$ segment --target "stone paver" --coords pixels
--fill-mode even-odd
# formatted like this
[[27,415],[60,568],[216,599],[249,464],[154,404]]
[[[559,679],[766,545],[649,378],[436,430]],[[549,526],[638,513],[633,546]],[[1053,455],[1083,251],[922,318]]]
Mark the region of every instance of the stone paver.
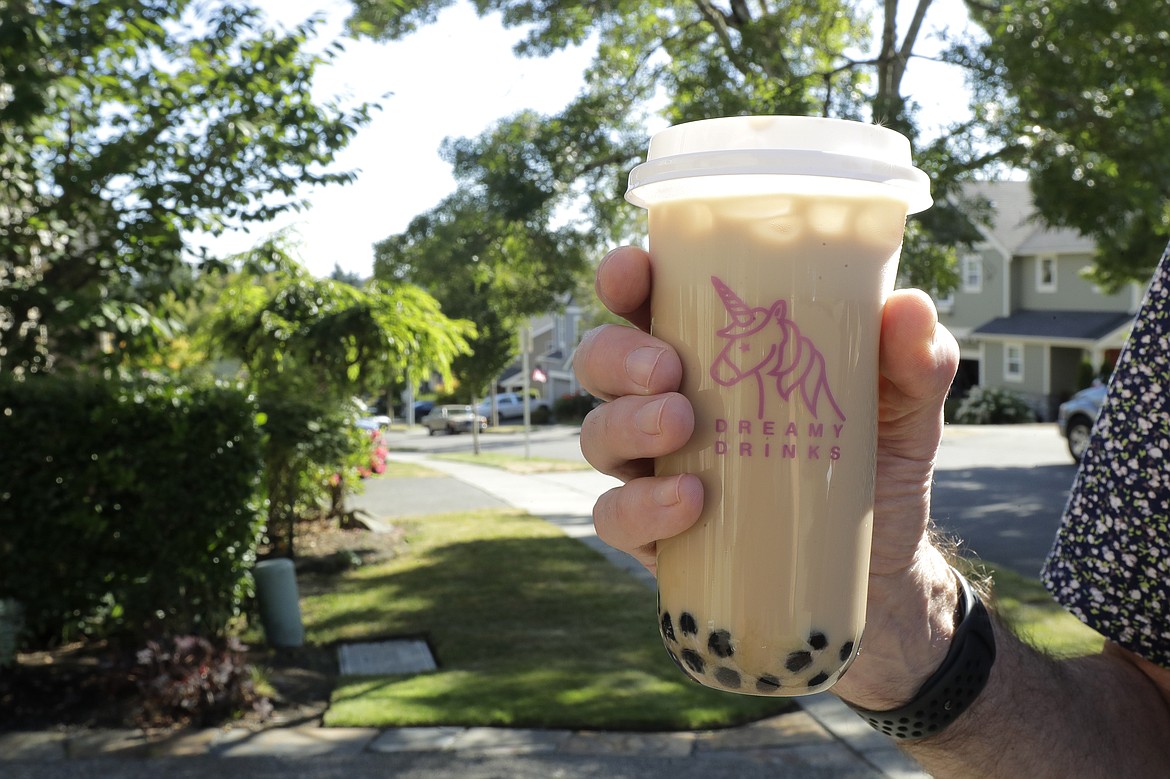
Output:
[[337,650],[340,676],[365,676],[411,674],[423,673],[436,670],[436,665],[427,643],[423,640],[409,639],[398,639],[378,642],[358,642],[340,645]]
[[263,756],[296,757],[307,757],[327,755],[353,755],[363,752],[378,735],[377,729],[359,728],[340,728],[296,727],[260,731],[218,750],[219,755],[226,758]]
[[141,731],[93,729],[73,733],[67,740],[66,751],[69,758],[89,758],[131,753],[145,754],[149,745],[149,739]]
[[692,733],[618,733],[589,731],[574,733],[563,745],[561,751],[567,754],[625,756],[686,757],[694,753],[696,738]]
[[569,737],[569,733],[565,731],[479,727],[472,727],[456,735],[449,749],[474,752],[484,754],[527,754],[555,752]]
[[466,729],[457,727],[406,727],[384,731],[368,746],[371,751],[383,753],[433,751],[450,750],[456,738]]
[[0,733],[0,760],[24,760],[40,762],[62,760],[66,758],[66,737],[64,733],[54,732],[13,732],[9,733]]
[[802,711],[770,718],[741,727],[700,733],[697,737],[696,751],[722,751],[788,747],[810,743],[823,745],[834,740],[832,735],[810,715]]

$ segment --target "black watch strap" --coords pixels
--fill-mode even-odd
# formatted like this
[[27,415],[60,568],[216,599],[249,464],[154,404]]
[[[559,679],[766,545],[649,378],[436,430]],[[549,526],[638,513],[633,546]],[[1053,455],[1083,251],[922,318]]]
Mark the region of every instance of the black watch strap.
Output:
[[955,629],[947,655],[939,668],[921,687],[910,702],[897,709],[889,711],[873,711],[849,706],[877,730],[896,739],[909,740],[924,738],[938,734],[955,721],[975,700],[986,685],[996,654],[996,646],[990,617],[984,605],[967,580],[955,571],[961,589]]

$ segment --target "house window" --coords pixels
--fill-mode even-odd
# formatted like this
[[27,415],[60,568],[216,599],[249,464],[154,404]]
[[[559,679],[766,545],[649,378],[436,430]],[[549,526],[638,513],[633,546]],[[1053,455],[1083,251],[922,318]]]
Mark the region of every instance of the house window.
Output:
[[935,295],[936,307],[939,313],[949,313],[953,312],[955,300],[953,291],[941,296]]
[[1018,382],[1023,381],[1024,375],[1024,350],[1022,344],[1006,344],[1004,348],[1004,379],[1008,381],[1013,381]]
[[962,283],[964,291],[976,293],[982,291],[983,271],[982,257],[978,255],[972,255],[964,258],[962,266]]
[[1036,284],[1038,292],[1057,292],[1057,267],[1055,257],[1039,257],[1037,264],[1037,279]]

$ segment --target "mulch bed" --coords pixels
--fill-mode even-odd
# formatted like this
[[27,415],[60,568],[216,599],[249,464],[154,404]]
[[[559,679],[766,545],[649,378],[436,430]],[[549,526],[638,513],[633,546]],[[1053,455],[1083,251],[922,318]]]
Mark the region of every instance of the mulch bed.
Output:
[[[117,650],[103,642],[85,642],[20,654],[14,667],[0,669],[0,731],[88,728],[142,728],[149,731],[168,732],[184,726],[223,724],[216,722],[177,721],[169,723],[143,723],[141,700],[131,675],[135,651]],[[233,725],[256,728],[318,720],[327,707],[338,671],[335,648],[308,645],[293,649],[273,649],[261,646],[246,649],[244,661],[262,670],[262,676],[272,690],[265,705],[229,720]],[[362,528],[340,529],[335,522],[301,522],[296,542],[298,585],[305,591],[328,586],[330,580],[348,568],[387,559],[400,553],[404,542],[402,532],[374,533]]]

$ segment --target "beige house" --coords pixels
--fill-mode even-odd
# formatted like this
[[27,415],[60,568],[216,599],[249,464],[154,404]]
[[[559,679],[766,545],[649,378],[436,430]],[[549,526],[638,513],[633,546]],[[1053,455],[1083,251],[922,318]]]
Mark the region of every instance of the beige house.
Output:
[[954,390],[962,393],[974,385],[1008,389],[1027,399],[1041,420],[1054,420],[1058,405],[1083,386],[1085,361],[1096,371],[1115,362],[1141,301],[1144,286],[1132,283],[1115,294],[1108,294],[1086,279],[1082,272],[1093,263],[1094,243],[1071,230],[1047,228],[1035,219],[1029,185],[1022,181],[971,183],[968,190],[989,200],[993,207],[993,224],[980,230],[984,238],[971,253],[960,258],[960,285],[951,295],[936,300],[941,322],[958,338],[962,359]]

